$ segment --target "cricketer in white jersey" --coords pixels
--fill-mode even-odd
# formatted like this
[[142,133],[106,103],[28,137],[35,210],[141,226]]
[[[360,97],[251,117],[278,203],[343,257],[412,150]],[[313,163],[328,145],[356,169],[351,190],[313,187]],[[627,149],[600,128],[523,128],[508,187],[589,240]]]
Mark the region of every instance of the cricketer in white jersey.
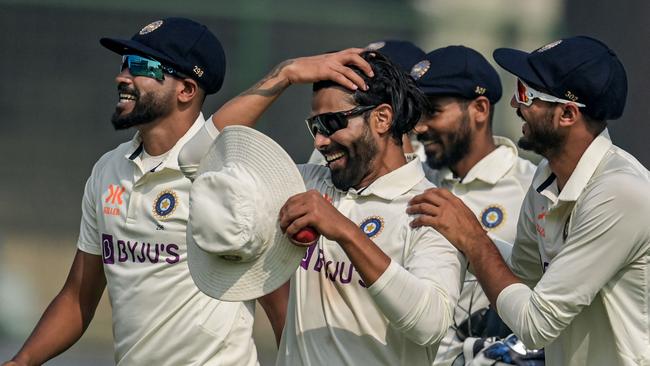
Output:
[[192,127],[167,154],[166,158],[157,166],[145,168],[142,160],[143,146],[138,134],[130,141],[105,154],[96,164],[86,185],[82,207],[83,213],[78,248],[90,254],[102,255],[109,298],[111,303],[116,364],[121,365],[257,365],[256,349],[252,339],[252,328],[255,302],[220,302],[201,293],[192,281],[187,268],[186,237],[190,183],[179,170],[177,156],[181,148],[205,123],[201,114]]
[[[411,230],[405,209],[409,199],[431,185],[425,178],[419,160],[407,164],[401,145],[401,136],[413,127],[420,117],[419,105],[425,100],[412,81],[381,55],[359,49],[350,49],[334,53],[294,59],[282,63],[258,83],[223,106],[211,117],[218,130],[234,123],[253,125],[285,88],[294,83],[313,83],[312,115],[307,121],[314,138],[314,145],[328,159],[328,166],[302,165],[303,178],[311,190],[291,197],[280,211],[279,225],[290,237],[305,226],[311,226],[322,235],[319,244],[310,248],[291,282],[288,314],[277,361],[277,365],[367,364],[391,364],[431,365],[438,343],[452,323],[452,313],[458,297],[462,272],[466,265],[462,257],[434,230]],[[210,133],[206,128],[200,138],[194,139],[181,154],[182,165],[190,172],[207,149]]]
[[[427,179],[439,187],[447,189],[462,200],[469,207],[479,220],[484,229],[492,235],[512,245],[515,239],[517,223],[523,199],[531,183],[536,165],[518,156],[517,149],[513,142],[504,137],[494,136],[494,143],[498,147],[473,166],[462,180],[456,177],[448,167],[440,169],[431,169],[425,162],[423,166]],[[471,273],[467,272],[457,307],[454,316],[454,321],[457,326],[467,319],[472,313],[489,306],[489,302],[476,279]],[[437,363],[450,364],[462,351],[462,342],[457,336],[454,327],[449,330],[447,335],[440,345],[437,356]]]
[[419,159],[415,160],[383,176],[361,191],[353,189],[342,191],[333,186],[328,168],[320,165],[300,165],[307,189],[315,189],[325,196],[337,210],[358,225],[363,232],[391,258],[391,264],[381,277],[371,286],[366,285],[339,244],[322,237],[317,244],[311,246],[292,280],[288,314],[277,363],[279,365],[312,365],[335,364],[339,365],[378,364],[428,365],[433,361],[439,341],[446,331],[443,325],[449,321],[460,285],[459,275],[463,261],[459,253],[449,246],[446,240],[433,230],[414,230],[409,226],[410,218],[405,212],[408,200],[433,185],[425,179]]
[[547,365],[650,365],[650,229],[646,223],[650,212],[650,173],[631,155],[611,143],[606,122],[622,116],[627,93],[627,77],[623,66],[613,50],[594,38],[579,36],[555,41],[530,53],[512,49],[497,49],[493,55],[499,64],[518,77],[516,90],[510,104],[524,122],[519,146],[536,152],[546,158],[540,163],[522,207],[509,269],[471,211],[461,201],[444,190],[432,189],[413,199],[407,212],[421,214],[412,224],[435,227],[466,255],[486,294],[504,321],[528,348],[545,348]]
[[569,180],[560,192],[554,175],[550,170],[547,161],[541,162],[522,208],[516,242],[511,259],[513,272],[526,284],[514,284],[505,288],[498,296],[497,307],[502,318],[523,341],[534,348],[545,347],[547,364],[552,365],[642,365],[650,363],[650,229],[646,222],[650,211],[650,174],[635,158],[612,143],[606,129],[593,141],[580,160]]
[[[42,364],[72,346],[84,333],[91,321],[103,291],[107,287],[112,309],[116,365],[257,365],[257,359],[252,337],[253,303],[222,303],[202,295],[192,281],[187,264],[186,243],[190,182],[181,173],[177,160],[179,150],[206,124],[200,111],[205,97],[220,90],[225,72],[225,56],[219,40],[203,25],[185,18],[165,18],[146,25],[130,39],[101,38],[101,45],[122,56],[121,70],[115,77],[117,100],[111,122],[117,130],[133,128],[139,130],[132,141],[122,144],[99,159],[86,184],[82,206],[83,213],[76,253],[65,285],[50,304],[28,339],[9,365]],[[285,302],[267,301],[275,294],[269,294],[259,301],[270,313],[276,334],[280,335],[286,309]]]
[[[428,53],[412,69],[410,74],[427,97],[428,104],[423,117],[416,127],[417,138],[426,156],[424,167],[427,178],[437,186],[447,189],[462,200],[478,218],[482,226],[490,235],[508,243],[511,248],[516,232],[516,224],[522,201],[530,183],[535,169],[533,164],[519,157],[516,146],[508,139],[493,135],[494,108],[503,95],[500,78],[493,66],[477,51],[461,45],[454,45],[436,49]],[[458,306],[455,310],[455,323],[441,343],[436,358],[435,366],[449,366],[463,351],[463,340],[467,337],[502,336],[505,329],[497,320],[490,322],[493,313],[486,313],[489,302],[472,273],[467,273]],[[485,318],[481,319],[480,314],[485,314]],[[490,326],[484,325],[489,320]],[[473,315],[472,322],[468,320]]]

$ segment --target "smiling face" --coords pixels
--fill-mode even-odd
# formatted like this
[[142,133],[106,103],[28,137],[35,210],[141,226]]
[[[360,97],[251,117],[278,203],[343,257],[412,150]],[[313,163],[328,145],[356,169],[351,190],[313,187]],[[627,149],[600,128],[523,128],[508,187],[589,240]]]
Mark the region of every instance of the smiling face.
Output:
[[[347,127],[339,130],[328,137],[321,134],[316,134],[314,142],[315,147],[325,158],[331,173],[332,181],[338,189],[347,190],[352,187],[365,187],[371,182],[376,161],[378,146],[371,130],[363,115],[349,117]],[[332,87],[319,90],[313,94],[311,116],[323,113],[345,111],[356,107],[350,94],[337,87]]]
[[452,167],[466,156],[469,152],[472,139],[472,133],[467,105],[464,101],[453,97],[429,96],[430,108],[420,121],[416,127],[417,137],[424,147],[427,158],[426,162],[432,169],[439,169],[443,167]]
[[129,69],[125,68],[116,78],[118,85],[118,102],[113,115],[111,121],[116,130],[126,129],[135,126],[149,123],[159,118],[167,116],[172,113],[175,100],[174,78],[168,77],[161,81],[145,76],[133,76],[129,73]]
[[517,103],[513,96],[511,104],[516,110],[516,114],[523,120],[522,131],[523,136],[518,141],[518,145],[523,149],[532,151],[547,158],[555,152],[560,150],[566,139],[566,132],[559,129],[557,125],[557,119],[555,115],[557,111],[556,104],[538,100],[534,100],[530,106],[525,106]]

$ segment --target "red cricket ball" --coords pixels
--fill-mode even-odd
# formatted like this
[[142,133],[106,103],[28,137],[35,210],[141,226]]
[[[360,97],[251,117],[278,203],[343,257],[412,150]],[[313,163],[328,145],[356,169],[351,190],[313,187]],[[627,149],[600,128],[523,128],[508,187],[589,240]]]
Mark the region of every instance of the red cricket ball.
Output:
[[299,232],[292,236],[291,240],[297,244],[302,245],[311,244],[318,240],[319,236],[317,231],[311,227],[305,227],[299,231]]

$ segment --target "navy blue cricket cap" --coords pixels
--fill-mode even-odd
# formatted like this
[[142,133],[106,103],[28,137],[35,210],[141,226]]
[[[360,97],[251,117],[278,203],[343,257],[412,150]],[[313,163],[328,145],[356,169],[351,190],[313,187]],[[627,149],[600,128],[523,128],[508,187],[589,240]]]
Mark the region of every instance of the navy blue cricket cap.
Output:
[[367,50],[376,51],[380,53],[399,66],[404,71],[408,74],[410,71],[413,65],[424,58],[425,52],[414,44],[412,42],[400,40],[385,40],[371,43],[365,47]]
[[415,78],[418,86],[426,95],[449,95],[458,96],[468,99],[474,99],[483,95],[493,104],[497,103],[501,97],[502,93],[501,81],[494,67],[478,52],[470,48],[460,45],[454,45],[437,49],[428,53],[422,61],[415,65],[411,71],[411,75]]
[[627,95],[627,77],[624,67],[613,51],[606,45],[600,41],[590,37],[578,36],[555,41],[529,53],[524,51],[507,48],[500,48],[494,51],[493,56],[496,62],[502,67],[534,88],[540,88],[544,91],[556,97],[584,104],[584,113],[597,120],[617,119],[622,115]]
[[221,88],[224,80],[226,64],[225,54],[220,42],[216,37],[206,26],[185,18],[172,17],[152,22],[133,35],[130,40],[111,38],[101,38],[100,43],[105,47],[121,55],[133,53],[154,58],[164,64],[170,66],[194,79],[204,89],[207,94],[213,94]]

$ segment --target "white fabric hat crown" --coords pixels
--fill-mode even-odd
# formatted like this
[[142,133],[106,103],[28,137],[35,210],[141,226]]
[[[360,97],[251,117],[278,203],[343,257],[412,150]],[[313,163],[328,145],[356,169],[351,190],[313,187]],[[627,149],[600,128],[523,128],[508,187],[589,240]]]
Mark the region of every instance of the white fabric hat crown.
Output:
[[202,160],[190,194],[190,214],[187,238],[189,270],[198,288],[209,296],[225,301],[243,301],[257,298],[271,292],[287,281],[296,270],[307,248],[294,246],[279,228],[278,217],[279,211],[289,197],[305,191],[303,180],[294,163],[285,151],[271,139],[260,132],[244,126],[231,126],[224,129],[214,142]]

